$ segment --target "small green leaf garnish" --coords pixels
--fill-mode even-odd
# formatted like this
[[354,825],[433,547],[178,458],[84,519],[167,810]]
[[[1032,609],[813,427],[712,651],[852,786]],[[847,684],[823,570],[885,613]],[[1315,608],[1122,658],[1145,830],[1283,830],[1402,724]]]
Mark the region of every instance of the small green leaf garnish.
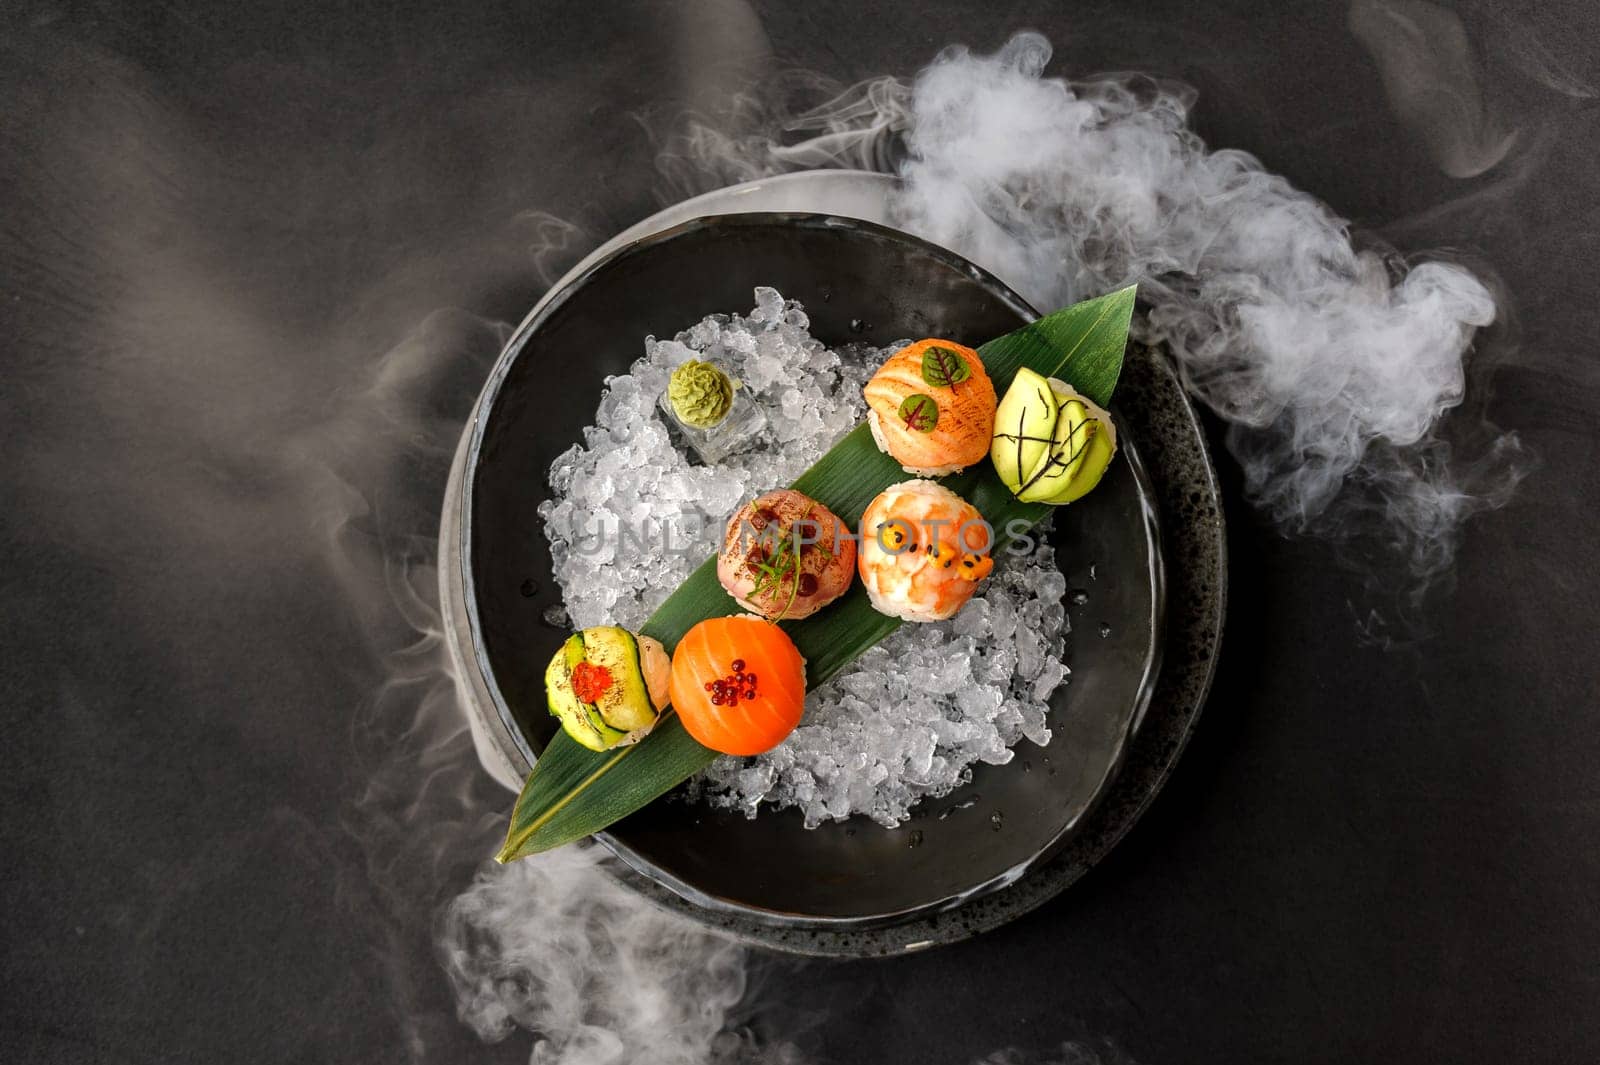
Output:
[[921,376],[926,383],[933,387],[953,387],[960,382],[968,380],[971,375],[970,365],[960,353],[950,348],[933,344],[924,351],[921,364]]
[[931,433],[938,423],[938,409],[936,403],[927,395],[915,393],[903,400],[898,409],[898,414],[908,428],[916,432]]

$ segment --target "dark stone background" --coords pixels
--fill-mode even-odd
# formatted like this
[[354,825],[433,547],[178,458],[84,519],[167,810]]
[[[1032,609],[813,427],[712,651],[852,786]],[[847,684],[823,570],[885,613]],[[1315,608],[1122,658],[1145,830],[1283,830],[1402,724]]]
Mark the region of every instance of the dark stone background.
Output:
[[[684,102],[707,103],[706,60],[687,28],[738,18],[734,5],[572,3],[157,5],[109,2],[8,4],[0,53],[3,470],[0,795],[0,1060],[39,1062],[525,1060],[525,1037],[483,1048],[457,1024],[428,944],[428,915],[471,871],[459,855],[494,828],[464,812],[493,791],[441,803],[434,840],[389,839],[375,823],[410,785],[381,773],[387,747],[414,742],[378,711],[412,695],[385,664],[412,630],[394,619],[380,558],[424,558],[451,435],[497,345],[491,322],[517,320],[545,286],[534,261],[540,210],[583,227],[547,257],[554,268],[672,195],[653,167],[659,136]],[[1596,673],[1597,441],[1600,130],[1592,100],[1553,91],[1528,74],[1528,39],[1591,86],[1600,71],[1593,7],[1579,2],[1459,9],[1483,68],[1484,98],[1522,132],[1509,160],[1476,179],[1447,178],[1394,115],[1340,3],[918,3],[756,3],[775,60],[841,80],[914,71],[947,42],[994,48],[1015,28],[1040,28],[1057,44],[1055,71],[1138,69],[1185,78],[1201,91],[1194,125],[1213,144],[1243,148],[1408,252],[1449,244],[1499,273],[1513,312],[1487,342],[1475,394],[1542,459],[1512,504],[1470,523],[1452,588],[1436,590],[1421,619],[1432,635],[1383,647],[1359,639],[1369,593],[1324,543],[1282,539],[1233,506],[1234,594],[1223,668],[1201,729],[1166,791],[1126,843],[1066,897],[981,940],[892,962],[779,967],[766,975],[763,998],[787,1003],[759,1021],[830,1062],[965,1062],[1005,1045],[1045,1053],[1065,1039],[1111,1040],[1141,1062],[1584,1061],[1600,1043],[1600,753]],[[416,347],[462,357],[408,376]],[[391,887],[413,873],[433,897],[396,901]],[[389,566],[422,587],[426,567]]]

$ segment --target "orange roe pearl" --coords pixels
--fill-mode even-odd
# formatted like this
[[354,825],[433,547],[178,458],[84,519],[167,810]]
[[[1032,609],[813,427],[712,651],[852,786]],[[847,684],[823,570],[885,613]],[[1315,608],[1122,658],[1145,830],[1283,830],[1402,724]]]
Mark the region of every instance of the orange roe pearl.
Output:
[[573,690],[579,700],[585,703],[596,703],[614,683],[609,669],[585,661],[577,664],[572,671],[572,682]]

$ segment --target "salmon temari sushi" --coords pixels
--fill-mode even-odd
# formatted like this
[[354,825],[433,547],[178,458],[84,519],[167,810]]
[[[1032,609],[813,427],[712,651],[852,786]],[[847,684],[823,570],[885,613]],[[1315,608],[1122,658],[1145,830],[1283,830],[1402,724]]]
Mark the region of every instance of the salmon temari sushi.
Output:
[[729,521],[717,565],[719,581],[740,606],[769,618],[787,620],[806,618],[844,594],[855,577],[856,547],[850,528],[822,504],[795,490],[782,489],[761,495],[741,508]]
[[728,755],[757,755],[778,746],[799,724],[804,708],[805,662],[789,636],[773,622],[747,615],[707,619],[691,627],[674,649],[670,682],[670,700],[689,734],[704,746]]
[[930,477],[941,476],[970,466],[988,457],[992,444],[997,403],[996,392],[977,351],[943,339],[924,339],[909,345],[890,357],[864,387],[870,430],[879,448],[896,460],[909,473]]

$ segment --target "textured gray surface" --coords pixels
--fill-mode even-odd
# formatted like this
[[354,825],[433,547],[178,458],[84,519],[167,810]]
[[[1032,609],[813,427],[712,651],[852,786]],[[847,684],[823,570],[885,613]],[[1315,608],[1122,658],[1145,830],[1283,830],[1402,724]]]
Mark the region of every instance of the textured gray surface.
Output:
[[[658,206],[651,125],[697,91],[671,47],[672,6],[574,4],[151,6],[110,2],[13,4],[4,14],[0,170],[4,195],[3,556],[5,744],[1,745],[0,1058],[33,1062],[527,1060],[525,1040],[484,1048],[456,1023],[426,933],[434,902],[459,886],[497,827],[472,812],[495,796],[423,792],[428,766],[385,776],[385,752],[416,739],[371,712],[413,689],[379,686],[412,635],[368,549],[432,534],[450,443],[501,337],[480,320],[516,320],[544,287],[530,260],[535,208],[582,223],[572,254]],[[1486,56],[1486,91],[1523,132],[1513,159],[1475,179],[1450,178],[1397,119],[1341,4],[934,3],[892,20],[874,4],[757,4],[774,56],[842,80],[914,70],[951,40],[992,47],[1022,24],[1050,34],[1059,70],[1146,69],[1197,85],[1196,129],[1214,144],[1241,147],[1408,251],[1454,246],[1495,267],[1514,315],[1494,332],[1473,388],[1543,459],[1512,505],[1471,523],[1454,577],[1421,611],[1433,637],[1385,648],[1359,639],[1363,586],[1323,543],[1278,538],[1237,503],[1235,472],[1223,462],[1232,560],[1228,633],[1215,691],[1187,752],[1139,827],[1061,899],[977,940],[889,961],[776,968],[763,977],[764,1025],[793,1031],[825,1061],[964,1063],[1007,1043],[1044,1052],[1066,1037],[1112,1037],[1141,1062],[1575,1062],[1600,1045],[1600,949],[1594,563],[1600,548],[1596,110],[1527,73],[1528,39],[1592,84],[1600,70],[1591,4],[1461,8],[1469,37]],[[420,837],[366,816],[372,799],[424,793],[438,805]],[[401,441],[428,446],[397,468],[364,457]],[[418,358],[378,359],[441,345],[460,356],[444,369]]]

